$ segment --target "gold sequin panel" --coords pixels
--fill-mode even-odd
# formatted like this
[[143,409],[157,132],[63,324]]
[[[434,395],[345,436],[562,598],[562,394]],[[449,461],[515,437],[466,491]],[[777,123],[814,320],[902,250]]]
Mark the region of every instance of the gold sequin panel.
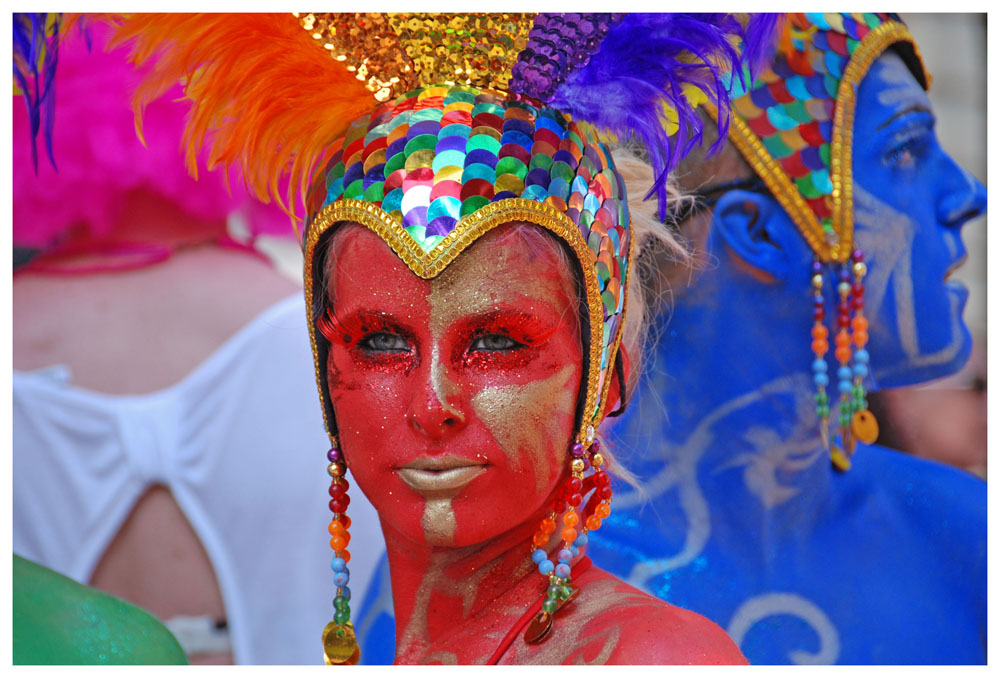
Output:
[[526,45],[535,14],[346,13],[294,13],[300,24],[336,61],[341,62],[361,80],[378,101],[386,101],[423,85],[443,83],[505,89],[518,54]]

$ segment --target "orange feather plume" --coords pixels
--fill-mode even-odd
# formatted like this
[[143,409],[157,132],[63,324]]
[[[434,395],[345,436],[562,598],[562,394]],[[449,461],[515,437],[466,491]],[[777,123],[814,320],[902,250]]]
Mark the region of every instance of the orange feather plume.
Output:
[[[113,20],[117,29],[111,45],[128,44],[131,61],[138,67],[152,65],[134,96],[137,130],[141,136],[141,121],[145,106],[181,81],[186,97],[193,102],[183,138],[189,170],[197,177],[197,158],[203,146],[209,148],[208,169],[238,165],[248,186],[264,203],[273,199],[295,220],[294,187],[303,201],[312,175],[330,144],[343,135],[350,123],[377,106],[371,92],[302,28],[293,14],[139,14]],[[287,194],[283,197],[278,185],[287,176],[289,180]]]

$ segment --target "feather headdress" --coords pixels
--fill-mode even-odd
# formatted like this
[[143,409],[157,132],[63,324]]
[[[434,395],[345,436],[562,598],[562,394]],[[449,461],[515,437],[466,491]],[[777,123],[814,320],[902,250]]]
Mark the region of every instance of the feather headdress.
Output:
[[[130,43],[135,64],[153,63],[152,74],[135,94],[140,122],[142,108],[178,81],[186,82],[185,95],[194,102],[184,140],[192,172],[199,147],[210,145],[209,166],[239,164],[250,187],[262,199],[274,198],[287,210],[293,213],[295,196],[278,192],[279,177],[290,175],[289,192],[298,187],[301,200],[330,143],[342,136],[350,123],[377,104],[361,75],[371,69],[362,57],[360,69],[344,56],[330,58],[335,45],[320,45],[318,32],[307,31],[291,14],[136,15],[120,20],[115,43]],[[473,83],[520,93],[553,105],[617,138],[636,137],[646,145],[655,168],[662,214],[665,204],[664,179],[685,151],[700,140],[701,123],[693,108],[705,98],[719,105],[723,139],[728,118],[723,75],[741,70],[741,62],[757,58],[769,47],[777,20],[775,15],[738,16],[703,14],[637,14],[633,15],[541,14],[529,18],[528,40],[507,39],[518,61],[508,82]],[[389,31],[357,46],[383,50],[391,43],[404,60],[415,52]],[[363,34],[372,15],[339,15],[354,17]],[[421,60],[415,55],[403,70],[420,71]],[[426,15],[395,15],[405,31],[409,17]]]
[[55,97],[54,76],[58,61],[58,48],[63,15],[42,13],[14,13],[13,18],[13,75],[15,83],[15,94],[22,93],[28,110],[33,164],[36,170],[38,165],[37,142],[38,133],[42,133],[49,160],[55,167],[55,161],[52,149],[52,137]]

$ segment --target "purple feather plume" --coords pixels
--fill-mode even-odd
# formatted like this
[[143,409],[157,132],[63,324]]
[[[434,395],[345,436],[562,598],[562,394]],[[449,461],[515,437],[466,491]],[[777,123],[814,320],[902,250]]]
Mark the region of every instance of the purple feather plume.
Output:
[[55,99],[55,73],[58,61],[58,48],[62,18],[61,14],[31,13],[14,13],[13,18],[13,74],[15,82],[22,93],[27,107],[30,122],[32,157],[35,171],[38,165],[37,141],[38,133],[42,133],[49,160],[55,168],[52,145]]
[[[657,194],[660,218],[666,215],[666,177],[685,155],[702,140],[702,120],[683,95],[683,86],[689,83],[699,87],[719,110],[718,122],[719,136],[709,151],[715,152],[726,139],[730,110],[728,91],[729,76],[739,77],[745,64],[755,73],[769,55],[776,36],[779,14],[753,14],[745,24],[732,14],[638,14],[612,15],[598,49],[568,74],[557,76],[560,81],[549,101],[554,107],[612,133],[622,139],[635,138],[645,146],[657,180],[645,198]],[[673,137],[667,135],[663,125],[662,105],[665,101],[678,113],[678,130]],[[733,37],[741,48],[734,47]]]

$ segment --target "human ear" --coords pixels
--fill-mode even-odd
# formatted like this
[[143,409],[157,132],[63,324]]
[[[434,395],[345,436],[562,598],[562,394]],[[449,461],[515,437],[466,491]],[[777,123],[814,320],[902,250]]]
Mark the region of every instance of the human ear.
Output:
[[773,197],[760,193],[742,190],[733,190],[724,194],[716,203],[711,229],[739,258],[771,279],[785,280],[792,264],[794,244],[788,236],[797,237],[797,231],[781,207]]

